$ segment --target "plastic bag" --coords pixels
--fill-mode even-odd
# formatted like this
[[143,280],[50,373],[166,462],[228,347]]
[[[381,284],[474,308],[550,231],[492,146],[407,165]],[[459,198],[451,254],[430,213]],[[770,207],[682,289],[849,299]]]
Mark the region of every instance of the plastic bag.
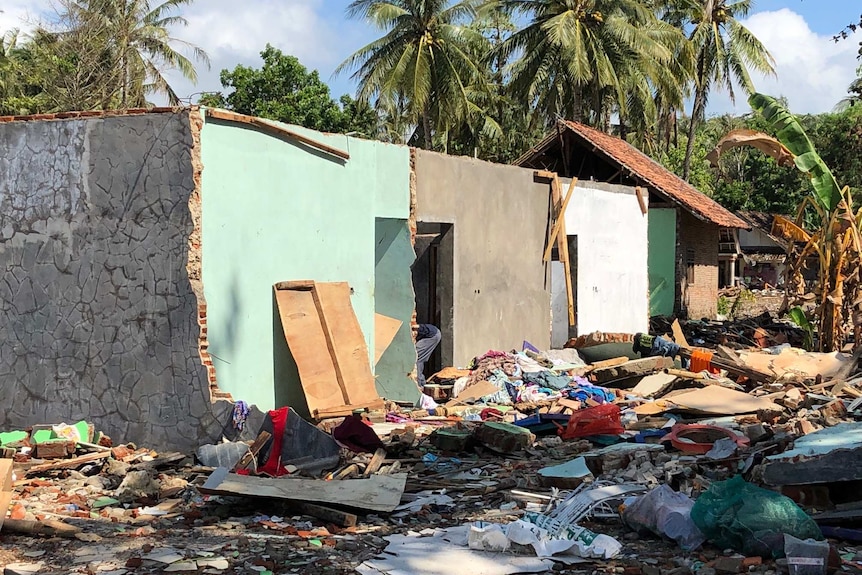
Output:
[[468,534],[468,544],[469,548],[474,550],[495,551],[500,552],[505,551],[510,547],[510,542],[502,526],[498,524],[493,524],[479,521],[475,523],[471,524]]
[[538,556],[547,557],[559,554],[574,555],[585,558],[610,559],[618,555],[623,547],[615,538],[604,534],[598,534],[576,524],[561,524],[557,521],[545,515],[527,511],[522,519],[507,525],[507,538],[516,544],[533,546]]
[[618,435],[626,432],[621,423],[621,416],[620,409],[617,405],[608,403],[575,411],[571,416],[565,428],[560,430],[560,436],[564,439],[572,439],[600,435]]
[[674,540],[684,551],[691,551],[700,546],[707,539],[691,519],[691,510],[695,502],[684,494],[676,492],[666,485],[661,485],[648,493],[638,498],[623,511],[622,520],[631,529],[639,533],[647,531]]
[[784,533],[800,539],[824,540],[816,523],[789,498],[745,482],[740,475],[729,480],[714,483],[696,501],[691,511],[691,518],[707,539],[720,548],[730,548],[750,556],[760,556],[766,558],[784,558]]

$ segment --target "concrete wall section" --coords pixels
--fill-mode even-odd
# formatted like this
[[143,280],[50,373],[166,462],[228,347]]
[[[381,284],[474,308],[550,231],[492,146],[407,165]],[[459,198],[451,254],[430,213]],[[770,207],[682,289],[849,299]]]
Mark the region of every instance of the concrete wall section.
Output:
[[[208,119],[202,131],[203,185],[203,283],[207,305],[210,347],[220,388],[265,410],[276,407],[276,397],[294,397],[299,383],[274,317],[272,285],[288,280],[347,281],[353,290],[352,304],[366,338],[371,362],[374,346],[376,216],[406,220],[409,216],[409,149],[341,136],[330,136],[291,126],[295,130],[350,153],[350,160],[343,161],[296,142],[236,124]],[[410,316],[398,318],[409,324]],[[276,370],[280,376],[273,386]]]
[[191,449],[218,437],[221,427],[215,422],[205,370],[198,350],[197,302],[186,271],[192,222],[188,203],[194,187],[191,153],[193,142],[187,113],[86,119],[0,123],[0,383],[0,397],[5,398],[0,415],[0,429],[86,419],[118,441],[131,441],[161,449]]
[[546,287],[546,267],[542,260],[546,237],[549,208],[549,184],[534,181],[533,170],[497,165],[467,158],[454,157],[418,150],[416,159],[417,221],[421,223],[452,222],[454,239],[453,278],[438,278],[438,283],[452,285],[452,334],[443,334],[452,338],[454,364],[464,366],[475,356],[492,349],[506,350],[520,347],[525,338],[541,348],[550,346],[550,294]]
[[682,295],[682,301],[689,318],[696,319],[706,318],[715,319],[717,312],[718,288],[718,267],[719,227],[715,224],[704,222],[683,211],[680,215],[680,244],[682,263],[680,270]]
[[[577,279],[576,283],[577,303],[576,329],[578,335],[596,331],[634,333],[647,331],[649,314],[648,245],[648,216],[641,211],[634,188],[595,182],[578,182],[566,212],[566,231],[569,236],[577,236]],[[562,186],[564,193],[568,189],[569,180],[563,179]]]

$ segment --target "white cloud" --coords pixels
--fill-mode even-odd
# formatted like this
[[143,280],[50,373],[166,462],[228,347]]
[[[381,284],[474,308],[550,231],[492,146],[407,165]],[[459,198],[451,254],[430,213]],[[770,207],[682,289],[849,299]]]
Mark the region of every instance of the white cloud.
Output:
[[28,30],[40,19],[40,15],[51,7],[50,0],[4,0],[0,8],[0,34],[4,33],[12,29]]
[[289,2],[278,0],[246,0],[240,3],[235,0],[200,0],[184,10],[183,15],[189,22],[189,27],[173,30],[175,36],[203,48],[212,60],[211,70],[198,65],[199,79],[196,87],[175,73],[168,74],[180,98],[196,92],[220,90],[219,74],[222,69],[231,69],[238,64],[259,66],[260,62],[259,54],[268,43],[298,58],[309,68],[332,68],[337,55],[333,47],[338,44],[333,23],[324,7],[324,0],[293,0]]
[[[862,30],[845,40],[835,43],[830,36],[821,36],[812,31],[803,17],[789,9],[785,8],[775,11],[761,12],[752,15],[742,23],[765,45],[775,60],[777,76],[768,78],[754,73],[752,79],[758,92],[787,98],[791,110],[795,113],[820,113],[830,111],[847,93],[847,87],[856,76],[855,71],[859,63],[856,58],[862,36]],[[735,107],[725,94],[712,94],[708,111],[709,115],[724,113],[744,113],[750,110],[743,98],[738,98]]]

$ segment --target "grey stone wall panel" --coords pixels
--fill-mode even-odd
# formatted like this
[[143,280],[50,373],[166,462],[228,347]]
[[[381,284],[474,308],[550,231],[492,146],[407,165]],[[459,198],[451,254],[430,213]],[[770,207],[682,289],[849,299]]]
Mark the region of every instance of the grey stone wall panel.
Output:
[[0,388],[4,409],[0,410],[0,430],[86,419],[120,442],[132,441],[159,449],[189,450],[218,438],[230,405],[212,405],[206,371],[198,351],[197,302],[186,271],[192,222],[188,204],[195,185],[191,158],[193,142],[188,112],[165,114],[0,124]]

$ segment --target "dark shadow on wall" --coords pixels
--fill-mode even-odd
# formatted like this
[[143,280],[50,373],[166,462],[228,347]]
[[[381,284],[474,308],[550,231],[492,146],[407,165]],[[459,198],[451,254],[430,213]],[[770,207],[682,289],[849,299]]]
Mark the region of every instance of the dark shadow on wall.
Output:
[[[273,365],[275,404],[276,408],[290,406],[301,416],[305,418],[311,418],[310,412],[301,383],[297,365],[289,349],[280,316],[274,288],[272,294],[273,342]],[[321,350],[321,353],[326,353],[326,350]]]

